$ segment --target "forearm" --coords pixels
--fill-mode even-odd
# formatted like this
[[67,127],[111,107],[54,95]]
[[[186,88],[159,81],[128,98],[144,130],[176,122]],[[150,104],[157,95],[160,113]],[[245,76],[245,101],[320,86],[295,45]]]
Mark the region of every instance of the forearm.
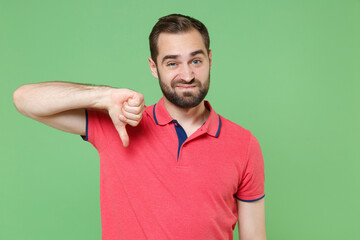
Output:
[[87,108],[108,109],[110,94],[113,88],[105,86],[94,86],[65,82],[45,82],[43,83],[29,84],[19,87],[14,93],[13,97],[15,105],[19,112],[29,117],[33,116],[42,117],[50,116],[65,111],[75,109]]
[[145,109],[145,104],[143,94],[127,89],[120,89],[104,86],[94,86],[65,82],[45,82],[41,83],[23,85],[14,92],[13,97],[15,105],[19,112],[26,116],[63,131],[83,135],[86,127],[86,118],[83,109],[85,108],[106,109],[125,147],[129,145],[129,139],[125,127],[127,123],[133,126],[137,126],[141,120],[142,114]]

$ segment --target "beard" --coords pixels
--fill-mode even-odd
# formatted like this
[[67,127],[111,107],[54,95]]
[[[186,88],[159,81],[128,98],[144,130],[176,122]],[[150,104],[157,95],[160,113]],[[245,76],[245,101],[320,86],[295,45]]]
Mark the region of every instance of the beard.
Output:
[[[190,81],[180,80],[172,81],[169,86],[161,80],[160,75],[158,71],[159,84],[162,91],[166,99],[175,105],[182,108],[192,108],[200,104],[204,99],[208,92],[210,83],[210,72],[207,80],[203,84],[198,80],[194,78]],[[199,89],[198,93],[191,91],[184,91],[178,94],[175,90],[176,86],[180,84],[183,85],[195,85]]]

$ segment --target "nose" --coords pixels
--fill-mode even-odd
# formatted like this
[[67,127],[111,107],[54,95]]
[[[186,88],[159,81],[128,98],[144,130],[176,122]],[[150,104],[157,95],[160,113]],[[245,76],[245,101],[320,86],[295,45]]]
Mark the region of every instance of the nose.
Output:
[[190,66],[186,64],[186,66],[185,64],[181,70],[181,74],[180,75],[181,79],[187,82],[189,82],[194,79],[195,75],[193,70]]

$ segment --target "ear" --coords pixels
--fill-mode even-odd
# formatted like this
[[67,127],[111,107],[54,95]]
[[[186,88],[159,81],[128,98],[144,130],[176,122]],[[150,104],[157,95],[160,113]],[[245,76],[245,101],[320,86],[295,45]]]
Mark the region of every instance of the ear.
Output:
[[156,64],[151,57],[148,58],[150,69],[151,71],[153,76],[158,79],[158,74],[156,66]]
[[209,50],[209,55],[208,53],[209,57],[209,61],[210,69],[211,71],[212,65],[212,50]]

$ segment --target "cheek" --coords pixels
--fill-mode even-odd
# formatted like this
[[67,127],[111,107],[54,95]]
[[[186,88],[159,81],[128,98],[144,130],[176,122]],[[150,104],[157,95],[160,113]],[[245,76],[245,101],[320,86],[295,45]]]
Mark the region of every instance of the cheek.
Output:
[[161,78],[164,82],[168,82],[174,79],[179,75],[179,71],[175,70],[169,70],[163,69],[159,69],[158,72]]
[[167,77],[168,80],[169,78],[169,81],[177,80],[181,79],[181,76],[180,71],[175,70],[173,71],[168,72]]
[[162,82],[165,84],[170,86],[172,82],[177,80],[180,79],[179,76],[179,74],[174,72],[162,72],[164,73],[160,73],[160,77]]
[[209,68],[198,68],[200,69],[195,69],[194,71],[196,79],[197,78],[201,78],[199,79],[207,77],[209,74]]

